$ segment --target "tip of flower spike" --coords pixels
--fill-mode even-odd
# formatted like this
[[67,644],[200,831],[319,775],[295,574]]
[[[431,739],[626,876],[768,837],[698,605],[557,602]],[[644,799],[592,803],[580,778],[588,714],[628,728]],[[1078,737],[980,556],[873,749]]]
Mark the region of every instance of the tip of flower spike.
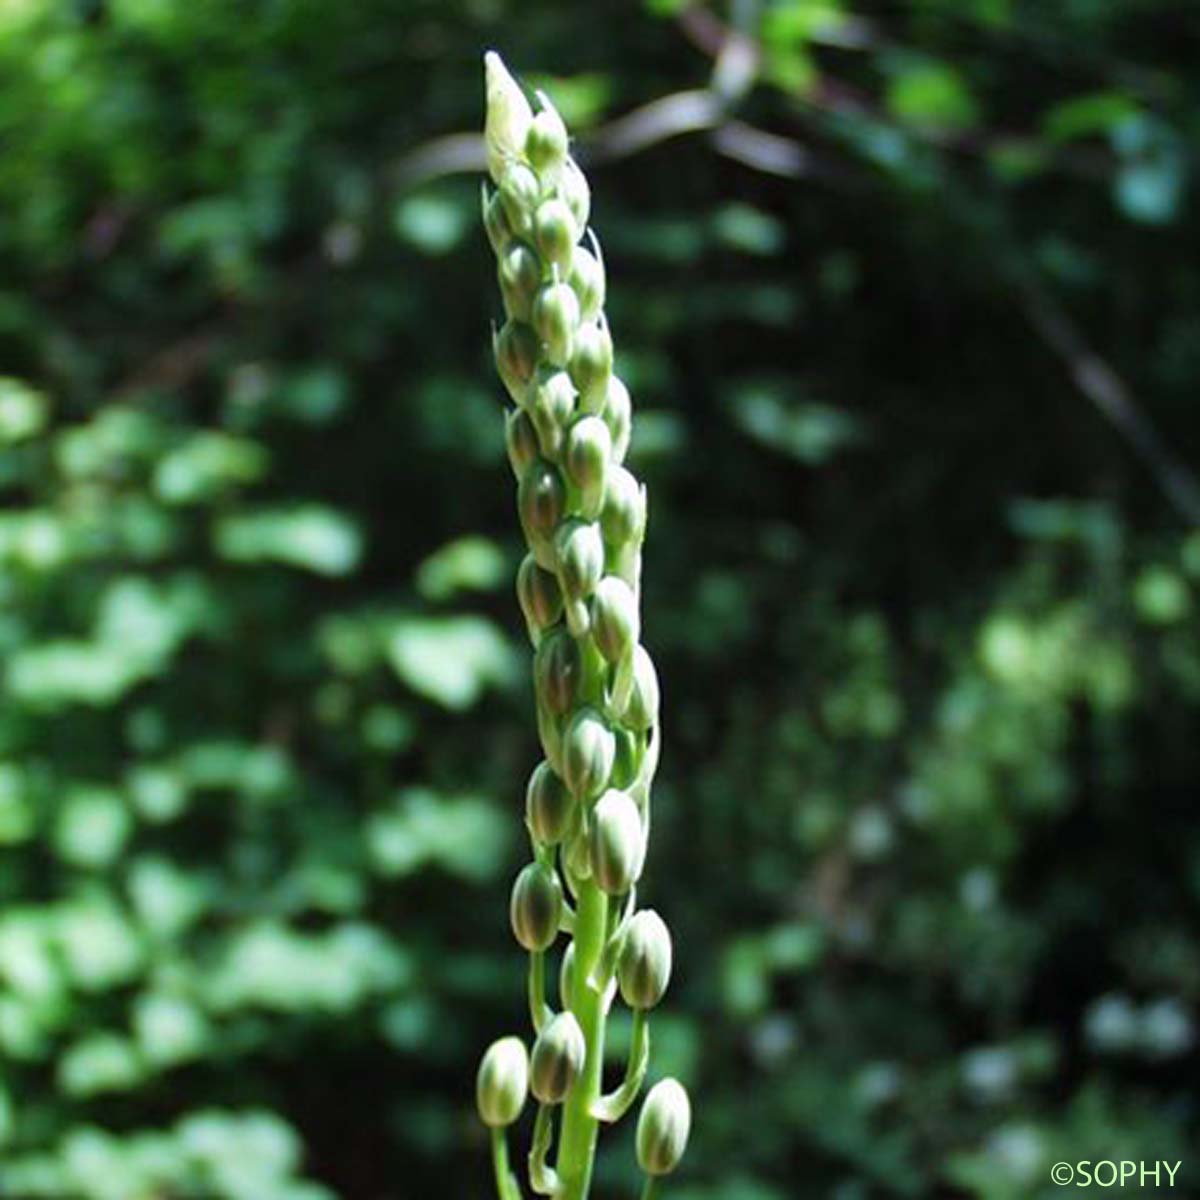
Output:
[[486,100],[485,135],[489,172],[497,184],[506,164],[521,154],[527,132],[533,118],[532,111],[524,93],[496,51],[490,50],[484,54]]

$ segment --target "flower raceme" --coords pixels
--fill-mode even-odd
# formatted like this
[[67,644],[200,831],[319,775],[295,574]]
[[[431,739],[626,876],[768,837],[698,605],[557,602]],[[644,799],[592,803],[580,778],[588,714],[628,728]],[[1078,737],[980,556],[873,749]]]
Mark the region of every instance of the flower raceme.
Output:
[[[498,289],[506,320],[492,338],[496,370],[513,405],[505,417],[506,448],[517,483],[517,511],[528,552],[517,573],[517,596],[532,645],[537,727],[544,757],[529,776],[524,805],[533,858],[516,877],[509,906],[512,934],[529,955],[528,996],[534,1039],[531,1053],[521,1038],[501,1037],[484,1055],[477,1081],[477,1108],[490,1131],[499,1200],[520,1200],[522,1187],[509,1166],[506,1134],[532,1093],[537,1105],[527,1172],[533,1192],[566,1200],[587,1200],[600,1125],[620,1119],[639,1097],[649,1062],[649,1014],[665,994],[673,964],[670,933],[657,912],[637,910],[635,890],[646,860],[651,786],[659,755],[659,683],[652,659],[641,643],[640,580],[646,517],[646,491],[624,464],[633,423],[629,390],[614,372],[613,340],[604,313],[606,278],[600,243],[590,228],[591,193],[583,173],[570,157],[567,128],[547,97],[538,93],[536,110],[495,53],[485,55],[487,166],[493,187],[482,192],[483,225],[496,257]],[[649,1197],[681,1158],[691,1122],[686,1091],[673,1079],[653,1088],[642,1110],[636,1146]],[[612,1093],[601,1092],[606,1018],[618,995],[633,1012],[633,1037],[624,1079]],[[562,934],[566,939],[558,970],[560,1010],[547,999],[546,960]]]

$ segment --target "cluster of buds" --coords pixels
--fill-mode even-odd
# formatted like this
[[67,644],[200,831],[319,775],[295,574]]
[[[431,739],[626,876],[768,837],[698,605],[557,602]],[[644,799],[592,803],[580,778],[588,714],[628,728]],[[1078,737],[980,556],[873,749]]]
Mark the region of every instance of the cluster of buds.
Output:
[[[517,483],[519,519],[529,549],[517,575],[517,594],[532,643],[538,733],[544,757],[529,777],[524,806],[533,859],[516,878],[510,904],[511,931],[529,955],[529,1002],[535,1038],[531,1055],[521,1040],[510,1036],[492,1044],[479,1068],[477,1100],[481,1117],[491,1129],[500,1200],[516,1200],[522,1193],[509,1168],[504,1130],[518,1119],[529,1091],[538,1103],[528,1174],[533,1191],[565,1200],[586,1200],[599,1125],[624,1116],[642,1089],[649,1058],[648,1014],[662,999],[671,974],[672,944],[666,925],[653,910],[637,911],[636,889],[646,858],[651,786],[660,750],[658,677],[640,638],[640,572],[647,513],[645,489],[624,464],[632,433],[630,392],[613,370],[613,343],[604,313],[605,269],[598,239],[589,227],[590,193],[585,176],[569,154],[565,123],[540,92],[536,113],[497,55],[487,54],[487,166],[495,189],[483,188],[483,219],[496,259],[506,321],[493,338],[496,368],[513,404],[506,417],[506,445]],[[648,1093],[638,1125],[637,1152],[649,1195],[683,1155],[691,1120],[686,1091],[674,1080],[664,1080]],[[631,1051],[623,1083],[608,1095],[601,1092],[605,1022],[618,993],[634,1014]],[[559,968],[559,1012],[546,999],[546,961],[562,934],[568,935]],[[550,1165],[558,1109],[558,1154]]]

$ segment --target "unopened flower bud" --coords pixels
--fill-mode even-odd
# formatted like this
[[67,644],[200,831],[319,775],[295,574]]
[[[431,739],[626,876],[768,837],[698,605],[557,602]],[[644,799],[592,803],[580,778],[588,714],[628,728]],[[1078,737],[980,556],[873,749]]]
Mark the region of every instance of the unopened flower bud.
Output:
[[541,184],[531,168],[520,162],[512,162],[504,171],[498,183],[502,203],[510,225],[516,234],[524,237],[532,234],[533,216],[541,196]]
[[544,106],[533,118],[525,138],[525,152],[529,161],[539,173],[553,175],[560,170],[565,161],[568,148],[568,137],[565,125],[561,117],[545,96],[539,93],[539,98]]
[[571,358],[576,330],[579,323],[579,302],[573,290],[564,282],[546,284],[536,293],[532,309],[532,323],[545,348],[546,357],[555,365],[565,366]]
[[543,761],[536,767],[529,780],[526,791],[526,821],[531,832],[539,842],[550,845],[558,844],[566,835],[570,828],[575,802],[563,781],[554,771],[548,762]]
[[616,663],[631,653],[639,635],[640,623],[637,599],[631,587],[622,579],[609,574],[600,580],[593,593],[591,613],[591,629],[597,647],[604,658],[610,663]]
[[567,427],[575,408],[575,389],[568,375],[563,369],[543,371],[535,380],[528,394],[530,402],[530,412],[536,428],[542,452],[548,457],[557,459],[560,455]]
[[615,548],[623,548],[640,542],[644,532],[645,516],[645,505],[643,489],[634,476],[625,467],[614,467],[609,473],[600,520],[605,542]]
[[609,380],[602,416],[609,428],[613,442],[613,461],[618,464],[623,463],[628,452],[632,428],[632,405],[627,386],[614,374]]
[[510,899],[510,922],[516,940],[528,951],[543,951],[553,944],[558,934],[564,901],[561,884],[555,871],[539,862],[532,862],[522,869],[515,881]]
[[691,1110],[687,1092],[676,1080],[669,1078],[661,1081],[653,1087],[645,1099],[639,1118],[636,1135],[637,1158],[642,1171],[651,1176],[667,1175],[677,1167],[685,1151],[691,1127]]
[[477,1076],[476,1087],[477,1108],[484,1125],[495,1128],[502,1128],[512,1124],[518,1119],[526,1101],[529,1076],[529,1060],[525,1045],[519,1038],[509,1036],[493,1042],[482,1058]]
[[494,343],[494,353],[498,372],[510,395],[516,403],[521,404],[525,390],[532,377],[539,350],[539,345],[536,333],[530,326],[522,322],[509,320],[501,330]]
[[533,634],[540,635],[557,622],[563,612],[563,600],[557,577],[539,566],[532,555],[527,555],[519,566],[517,577],[517,595],[524,616]]
[[531,1091],[540,1103],[554,1105],[562,1102],[582,1070],[586,1057],[586,1043],[582,1029],[573,1013],[566,1011],[557,1014],[546,1024],[536,1039],[531,1059],[529,1081]]
[[565,629],[552,629],[543,637],[536,650],[534,660],[534,674],[535,690],[539,704],[554,716],[563,716],[573,708],[581,682],[583,667],[578,644]]
[[536,253],[529,246],[518,240],[512,240],[499,256],[498,278],[506,313],[510,319],[526,322],[530,319],[534,297],[541,283],[542,272],[541,263]]
[[485,184],[481,191],[481,199],[483,222],[489,242],[495,254],[500,255],[515,235],[505,211],[502,199],[498,191],[489,194]]
[[600,797],[591,816],[590,835],[590,859],[593,877],[600,888],[610,895],[618,896],[627,892],[640,876],[645,858],[645,832],[637,805],[627,793],[611,788]]
[[510,162],[520,156],[525,149],[529,130],[533,121],[533,113],[524,93],[504,65],[498,54],[490,50],[485,56],[485,82],[486,104],[485,137],[489,173],[497,183]]
[[622,716],[623,722],[632,729],[642,732],[649,730],[657,723],[660,704],[660,691],[657,673],[650,655],[640,643],[634,650],[633,667],[633,685],[628,706]]
[[606,480],[611,457],[611,438],[607,425],[597,416],[584,416],[575,421],[568,431],[564,464],[567,477],[581,492],[581,506],[585,515],[593,519],[598,516],[603,500]]
[[509,412],[506,418],[505,428],[506,448],[511,466],[518,480],[539,456],[539,445],[536,431],[527,413],[518,408]]
[[575,637],[583,636],[588,631],[590,616],[587,601],[603,574],[605,560],[603,539],[598,523],[572,519],[560,526],[554,541],[559,570],[559,579],[564,596],[568,626]]
[[569,156],[563,165],[559,186],[560,193],[565,200],[575,219],[576,227],[580,230],[586,229],[590,215],[590,188],[582,171]]
[[573,250],[568,281],[575,291],[580,304],[582,322],[593,321],[599,314],[604,304],[606,287],[604,268],[596,255],[582,245],[576,245]]
[[617,975],[622,998],[631,1009],[651,1010],[661,1001],[669,983],[672,966],[672,943],[668,927],[654,910],[643,910],[633,916],[625,933],[618,958]]
[[518,514],[525,534],[540,562],[549,557],[547,551],[537,555],[538,543],[548,548],[552,537],[565,513],[566,505],[566,489],[558,470],[551,464],[539,459],[532,464],[521,477],[518,486]]
[[575,334],[569,365],[570,376],[580,395],[579,407],[583,412],[600,413],[604,407],[613,364],[613,344],[607,325],[601,319],[581,326]]
[[565,271],[571,264],[578,233],[572,213],[563,200],[552,198],[542,202],[534,217],[534,239],[539,252],[547,262],[556,264]]
[[613,734],[601,715],[593,708],[583,708],[573,717],[563,738],[562,749],[563,778],[574,796],[584,802],[598,794],[606,787],[611,775],[615,753],[615,742]]

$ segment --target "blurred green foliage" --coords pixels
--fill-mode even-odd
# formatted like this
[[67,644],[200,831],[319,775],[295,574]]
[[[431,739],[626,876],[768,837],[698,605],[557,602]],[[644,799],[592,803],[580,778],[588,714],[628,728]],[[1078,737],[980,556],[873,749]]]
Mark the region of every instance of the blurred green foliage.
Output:
[[[482,1],[11,0],[0,5],[0,902],[0,1197],[292,1199],[487,1195],[484,1143],[471,1106],[475,1049],[520,1019],[520,954],[506,936],[507,877],[519,860],[521,789],[535,755],[526,650],[509,584],[520,552],[486,336],[497,309],[472,178],[405,174],[414,150],[481,122],[480,51],[490,43],[545,86],[581,131],[675,91],[707,87],[723,21],[756,44],[756,74],[738,87],[728,57],[715,73],[740,121],[799,146],[801,176],[752,166],[744,126],[658,142],[590,165],[615,327],[640,413],[633,453],[652,495],[644,626],[664,679],[668,724],[647,898],[677,930],[678,982],[655,1030],[657,1064],[693,1088],[698,1122],[676,1200],[1055,1195],[1047,1170],[1056,1159],[1184,1159],[1197,1142],[1200,705],[1200,533],[1165,497],[1170,464],[1117,435],[1085,393],[1095,361],[1066,362],[1030,308],[1047,294],[1072,317],[1180,462],[1200,462],[1195,171],[1197,14],[1167,0],[914,0],[906,4],[813,0],[575,8]],[[631,1195],[632,1150],[602,1157],[601,1196]]]

